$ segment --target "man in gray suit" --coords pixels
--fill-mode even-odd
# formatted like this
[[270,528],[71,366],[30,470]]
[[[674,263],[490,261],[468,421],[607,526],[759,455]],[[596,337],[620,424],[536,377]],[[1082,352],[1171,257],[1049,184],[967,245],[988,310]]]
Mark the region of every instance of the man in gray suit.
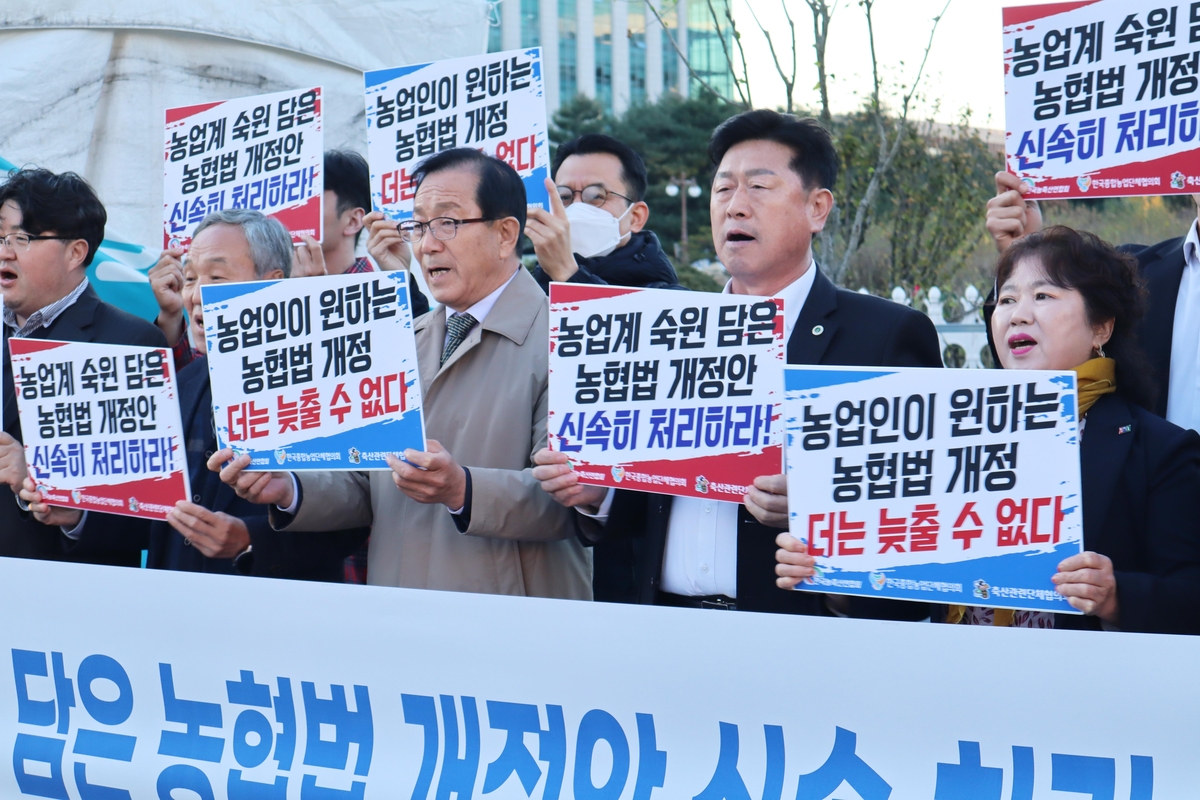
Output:
[[590,523],[554,501],[532,477],[532,455],[547,444],[548,301],[534,279],[520,266],[519,253],[527,209],[522,180],[509,165],[465,147],[435,154],[417,169],[413,218],[398,225],[402,237],[412,244],[438,308],[415,322],[415,332],[428,441],[426,451],[406,450],[403,459],[389,458],[391,472],[268,473],[243,471],[250,459],[223,449],[208,464],[245,499],[271,505],[271,523],[278,529],[318,532],[371,524],[368,578],[373,585],[580,599],[591,599],[591,567],[577,536],[577,525]]

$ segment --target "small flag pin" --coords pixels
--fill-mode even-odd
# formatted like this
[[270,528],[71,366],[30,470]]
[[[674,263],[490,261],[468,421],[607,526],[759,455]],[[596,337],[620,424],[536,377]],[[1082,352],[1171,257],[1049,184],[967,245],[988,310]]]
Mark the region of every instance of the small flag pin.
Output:
[[821,325],[816,325],[812,330],[812,335],[816,336],[820,336],[824,331],[824,327]]
[[1123,434],[1130,433],[1133,427],[1131,423],[1127,425],[1123,426],[1118,429],[1118,435]]

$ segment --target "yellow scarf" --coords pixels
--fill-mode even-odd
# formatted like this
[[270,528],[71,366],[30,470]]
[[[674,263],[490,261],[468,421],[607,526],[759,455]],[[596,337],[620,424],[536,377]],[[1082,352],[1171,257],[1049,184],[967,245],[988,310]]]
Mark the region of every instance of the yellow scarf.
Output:
[[[1101,396],[1115,392],[1115,361],[1110,358],[1097,357],[1089,360],[1074,369],[1077,376],[1077,387],[1079,407],[1079,418],[1082,419]],[[1014,614],[1013,609],[993,609],[993,627],[1007,627],[1012,625]],[[965,615],[966,605],[950,605],[947,610],[946,622],[953,624],[959,623]]]

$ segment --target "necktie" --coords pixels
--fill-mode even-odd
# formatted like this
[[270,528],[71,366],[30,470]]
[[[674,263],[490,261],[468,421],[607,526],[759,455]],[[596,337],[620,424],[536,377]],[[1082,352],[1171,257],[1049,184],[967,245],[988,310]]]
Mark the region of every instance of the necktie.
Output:
[[475,325],[477,321],[470,313],[462,313],[449,316],[446,323],[448,335],[441,358],[440,365],[445,363],[466,337],[469,332]]

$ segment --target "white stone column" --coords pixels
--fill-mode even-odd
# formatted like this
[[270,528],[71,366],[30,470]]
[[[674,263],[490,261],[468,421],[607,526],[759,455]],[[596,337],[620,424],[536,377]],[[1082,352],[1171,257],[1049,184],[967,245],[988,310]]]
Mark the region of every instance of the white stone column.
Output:
[[540,45],[542,50],[543,66],[543,75],[547,113],[552,114],[558,109],[561,103],[559,81],[560,76],[559,69],[560,60],[559,47],[558,5],[557,0],[539,0]]
[[662,29],[654,10],[659,8],[659,0],[644,0],[646,7],[645,11],[646,73],[646,92],[647,102],[654,103],[658,101],[663,89],[663,42]]
[[627,0],[612,0],[611,9],[612,37],[612,91],[613,113],[618,116],[622,115],[629,107],[631,95],[630,48]]
[[[677,19],[677,28],[675,34],[675,40],[680,51],[684,54],[689,54],[688,37],[688,0],[678,0],[676,11]],[[691,78],[687,63],[683,56],[677,56],[679,61],[678,72],[678,81],[677,88],[681,98],[689,98],[690,77]]]
[[521,49],[521,0],[501,0],[502,42],[503,51]]
[[596,75],[594,13],[594,0],[576,0],[577,18],[576,51],[577,79],[577,91],[591,98],[596,98]]

